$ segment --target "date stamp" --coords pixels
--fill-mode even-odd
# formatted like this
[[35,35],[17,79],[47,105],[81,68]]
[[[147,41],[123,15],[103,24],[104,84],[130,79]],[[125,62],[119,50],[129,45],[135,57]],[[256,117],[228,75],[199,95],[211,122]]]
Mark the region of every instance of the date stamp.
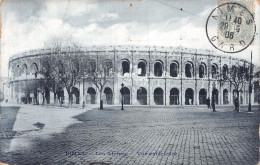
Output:
[[231,2],[221,4],[211,12],[207,20],[206,27],[206,33],[209,40],[212,45],[217,49],[226,53],[235,53],[240,52],[246,49],[249,45],[253,44],[256,29],[254,19],[253,11],[253,7],[249,7],[254,5],[253,1],[249,1],[241,3]]

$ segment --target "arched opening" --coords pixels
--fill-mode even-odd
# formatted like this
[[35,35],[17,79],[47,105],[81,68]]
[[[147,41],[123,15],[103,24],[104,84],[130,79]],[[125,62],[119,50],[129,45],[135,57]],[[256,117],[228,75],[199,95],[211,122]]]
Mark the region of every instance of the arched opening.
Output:
[[206,104],[207,94],[207,93],[206,89],[201,89],[199,92],[199,104],[201,105]]
[[206,66],[203,62],[203,64],[200,64],[199,67],[199,78],[205,78],[207,74],[206,71]]
[[122,75],[125,76],[129,75],[130,71],[130,65],[129,61],[124,60],[122,63]]
[[87,69],[89,73],[94,73],[96,70],[96,64],[95,60],[90,59],[89,61],[88,59],[88,62]]
[[211,70],[212,74],[212,78],[215,79],[217,78],[217,65],[212,65]]
[[87,99],[87,102],[90,102],[90,104],[95,104],[96,102],[96,92],[94,88],[90,87],[89,87],[87,91],[87,92],[90,96],[91,97]]
[[72,102],[74,103],[79,104],[80,102],[80,92],[78,88],[74,87],[72,87],[72,95],[74,95],[76,99],[75,99],[75,103],[74,100],[72,96]]
[[171,63],[170,68],[170,76],[173,77],[177,77],[178,75],[178,70],[179,66],[178,68],[178,63],[174,62],[175,63]]
[[229,104],[228,94],[228,90],[226,89],[224,89],[223,92],[223,103],[224,105]]
[[146,74],[146,63],[143,61],[142,61],[138,63],[138,76],[145,76]]
[[114,104],[113,103],[113,93],[111,89],[112,88],[106,87],[104,90],[104,91],[106,98],[106,103],[110,105]]
[[123,94],[123,101],[125,105],[130,105],[130,92],[129,88],[125,87],[119,91],[121,92],[119,93]]
[[137,99],[141,105],[147,105],[147,90],[144,88],[142,87],[138,89],[137,92]]
[[38,67],[36,63],[33,63],[31,66],[31,73],[36,79],[37,77],[38,71]]
[[73,68],[71,68],[74,74],[77,74],[79,71],[79,61],[75,60],[73,60],[72,63],[71,67]]
[[106,59],[106,60],[103,61],[103,68],[106,75],[107,76],[109,76],[112,71],[111,72],[112,68],[113,65],[111,60]]
[[14,66],[13,73],[15,78],[16,77],[21,76],[21,72],[22,72],[19,65],[15,65],[17,66]]
[[157,77],[161,77],[163,72],[163,69],[162,62],[157,61],[154,65],[154,75]]
[[194,93],[192,89],[190,88],[188,88],[185,92],[185,105],[193,105],[194,99]]
[[170,91],[170,105],[179,105],[179,90],[176,88],[172,88]]
[[27,65],[25,64],[23,64],[22,71],[21,70],[21,75],[23,75],[24,76],[28,74],[28,72]]
[[163,105],[163,92],[164,94],[163,89],[159,88],[156,88],[154,91],[154,100],[155,104],[159,105]]
[[212,92],[212,99],[214,99],[216,106],[218,103],[218,90],[217,89],[213,89]]
[[193,74],[193,67],[191,63],[187,63],[185,66],[185,76],[189,78],[191,78]]
[[228,75],[228,67],[229,66],[225,65],[224,64],[222,72],[224,80],[225,79],[226,79]]

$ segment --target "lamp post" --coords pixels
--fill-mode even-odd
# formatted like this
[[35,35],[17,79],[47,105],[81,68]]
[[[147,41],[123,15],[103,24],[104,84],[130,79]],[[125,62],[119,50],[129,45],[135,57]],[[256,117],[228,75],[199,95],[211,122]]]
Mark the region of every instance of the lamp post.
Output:
[[248,112],[251,112],[251,101],[252,87],[252,50],[251,52],[251,61],[250,68],[249,83],[249,99]]
[[215,101],[216,97],[215,91],[216,93],[215,89],[216,91],[216,84],[214,81],[213,85],[213,89],[212,100],[212,106],[213,112],[217,111],[215,109],[215,103],[216,99]]
[[121,90],[122,98],[121,104],[122,102],[121,110],[124,110],[123,103],[124,105],[124,84],[122,82],[121,86]]
[[83,73],[83,103],[82,107],[85,108],[85,73]]

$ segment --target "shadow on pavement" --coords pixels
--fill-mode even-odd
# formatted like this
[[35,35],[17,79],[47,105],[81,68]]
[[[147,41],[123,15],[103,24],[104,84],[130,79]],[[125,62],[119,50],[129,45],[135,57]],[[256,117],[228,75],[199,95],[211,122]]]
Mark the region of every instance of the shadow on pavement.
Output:
[[0,157],[4,157],[1,154],[2,152],[3,154],[4,150],[8,149],[12,138],[12,137],[17,133],[12,131],[13,129],[14,124],[16,120],[17,115],[19,112],[20,107],[15,106],[7,107],[1,106],[0,109],[1,120],[0,121],[0,146]]

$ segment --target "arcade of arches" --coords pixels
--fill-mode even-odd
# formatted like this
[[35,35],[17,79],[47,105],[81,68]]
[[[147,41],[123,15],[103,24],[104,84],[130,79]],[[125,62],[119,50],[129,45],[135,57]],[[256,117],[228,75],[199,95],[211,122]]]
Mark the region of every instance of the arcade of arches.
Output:
[[[221,72],[223,77],[228,76],[229,64],[234,64],[231,59],[222,60],[222,63],[219,62],[222,57],[216,57],[216,59],[209,60],[209,56],[198,56],[198,61],[191,60],[193,56],[182,54],[182,59],[174,55],[169,55],[167,60],[166,56],[154,55],[149,59],[146,55],[130,56],[123,56],[119,53],[104,60],[104,66],[106,66],[107,74],[110,80],[109,85],[107,84],[102,93],[102,99],[105,104],[113,105],[120,104],[122,99],[120,83],[125,83],[123,98],[124,104],[139,105],[206,105],[206,98],[214,99],[217,104],[232,105],[236,95],[229,83],[221,83],[220,78],[216,75]],[[10,65],[10,70],[13,74],[14,81],[18,76],[22,82],[25,79],[34,80],[35,78],[40,79],[41,67],[40,62],[36,60],[31,60],[30,62],[22,61],[16,62]],[[100,95],[98,89],[92,84],[85,84],[85,97],[83,98],[82,80],[78,80],[81,81],[72,88],[72,98],[73,104],[81,104],[84,99],[87,104],[99,104]],[[33,102],[33,98],[39,97],[37,93],[27,93],[19,94],[16,83],[17,81],[10,82],[10,94],[13,100],[23,100],[23,102]],[[239,102],[246,105],[249,101],[248,83],[240,93],[239,98]],[[56,95],[57,99],[61,102],[65,102],[69,99],[65,89],[59,89]],[[46,103],[53,102],[53,92],[46,87],[43,91]],[[89,61],[89,70],[94,71],[99,68],[98,62],[94,58]],[[252,103],[258,101],[256,93],[252,93]],[[231,60],[228,64],[227,60]],[[216,82],[216,86],[212,85]],[[38,101],[43,99],[38,98]]]
[[[112,105],[116,104],[120,104],[122,99],[122,92],[123,94],[123,100],[125,105],[187,105],[206,105],[206,98],[214,99],[217,106],[221,104],[226,105],[230,105],[236,97],[236,93],[233,89],[232,96],[227,89],[223,89],[221,95],[218,89],[214,89],[209,92],[204,88],[199,89],[197,96],[193,88],[187,88],[182,91],[185,94],[182,94],[180,89],[174,87],[165,93],[164,89],[160,87],[153,89],[150,95],[146,87],[140,87],[136,89],[135,93],[136,94],[132,93],[133,88],[125,87],[120,90],[119,97],[118,99],[113,91],[111,87],[105,87],[103,91],[103,100],[104,104]],[[99,104],[99,92],[93,87],[89,87],[86,89],[86,93],[85,100],[86,104]],[[81,99],[83,93],[76,87],[72,87],[72,100],[73,104],[80,104],[83,99]],[[36,97],[37,93],[32,94],[34,95],[27,94],[22,97],[22,102],[27,103],[25,104],[35,103],[34,97]],[[56,95],[58,102],[64,103],[66,97],[66,92],[62,89],[58,89]],[[240,91],[239,100],[241,104],[248,104],[248,91]],[[51,99],[52,92],[46,87],[44,90],[45,103],[49,104],[52,100]],[[232,97],[230,100],[230,95]]]

